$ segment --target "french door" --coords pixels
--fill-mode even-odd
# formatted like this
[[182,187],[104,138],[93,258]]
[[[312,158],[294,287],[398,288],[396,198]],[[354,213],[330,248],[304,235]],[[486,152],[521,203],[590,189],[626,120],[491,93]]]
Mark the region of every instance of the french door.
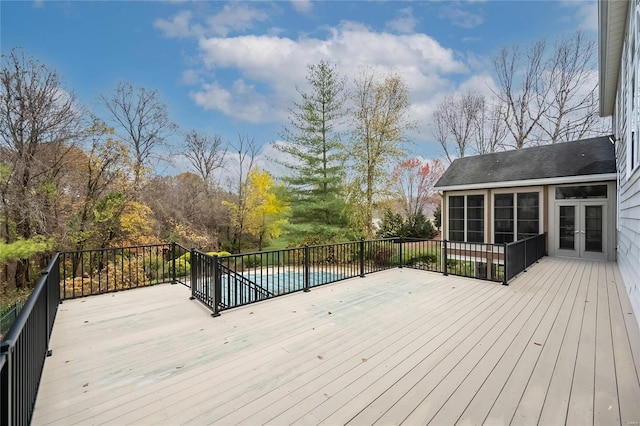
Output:
[[565,201],[557,204],[556,218],[557,228],[557,255],[564,256],[607,260],[607,221],[606,212],[607,203],[599,201]]

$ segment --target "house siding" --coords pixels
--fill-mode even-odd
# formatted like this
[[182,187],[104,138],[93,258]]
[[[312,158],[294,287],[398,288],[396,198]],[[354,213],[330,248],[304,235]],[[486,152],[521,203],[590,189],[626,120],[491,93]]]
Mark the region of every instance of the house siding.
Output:
[[613,119],[616,140],[616,154],[618,173],[617,249],[617,258],[621,274],[638,323],[640,324],[640,163],[639,158],[640,144],[637,139],[640,135],[640,0],[633,0],[628,3],[628,8],[625,39],[623,45]]
[[619,194],[618,251],[618,260],[619,266],[627,292],[637,318],[640,314],[640,169],[636,169],[630,178],[621,186]]

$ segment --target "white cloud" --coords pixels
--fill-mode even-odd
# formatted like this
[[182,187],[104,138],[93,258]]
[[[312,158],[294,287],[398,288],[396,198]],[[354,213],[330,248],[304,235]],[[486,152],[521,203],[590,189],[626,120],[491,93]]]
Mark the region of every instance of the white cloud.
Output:
[[312,5],[313,7],[311,0],[291,0],[292,6],[293,4],[294,9],[301,13],[308,14],[312,9]]
[[222,9],[216,14],[206,17],[204,24],[191,22],[196,20],[191,11],[185,10],[178,13],[169,19],[158,18],[154,22],[154,27],[158,28],[167,37],[172,37],[181,38],[193,36],[202,37],[209,35],[226,36],[233,32],[240,32],[252,29],[256,22],[267,21],[269,17],[267,13],[259,9],[251,7],[243,3],[232,2],[224,5]]
[[386,28],[397,32],[406,34],[414,32],[415,28],[419,22],[418,19],[413,16],[411,6],[406,8],[402,9],[398,12],[398,17],[386,23]]
[[577,16],[580,22],[579,29],[589,31],[598,31],[598,6],[597,1],[587,1],[565,0],[563,4],[567,7],[571,9],[571,18]]
[[181,11],[169,20],[159,18],[154,21],[154,27],[160,29],[166,37],[177,37],[181,38],[193,35],[193,31],[190,27],[190,21],[193,14],[189,11]]
[[480,13],[472,11],[462,7],[459,3],[451,3],[442,8],[439,15],[443,19],[448,19],[453,25],[468,29],[476,27],[484,23],[484,16]]
[[231,117],[251,122],[286,121],[288,108],[299,96],[295,88],[300,87],[304,90],[306,86],[306,65],[323,59],[338,64],[339,72],[352,80],[363,65],[375,66],[375,72],[386,73],[393,72],[399,74],[407,83],[417,110],[421,110],[420,104],[429,100],[433,95],[450,86],[447,75],[467,72],[466,66],[456,58],[454,52],[443,47],[426,34],[398,35],[374,32],[363,26],[352,22],[344,22],[339,27],[331,29],[327,39],[301,37],[297,39],[265,35],[250,35],[226,38],[216,37],[199,39],[202,62],[210,70],[236,70],[242,77],[229,88],[223,88],[218,81],[209,81],[191,94],[196,103],[208,109],[220,111]]
[[221,11],[217,14],[207,18],[207,22],[211,31],[215,34],[222,36],[226,36],[233,31],[244,31],[253,28],[254,22],[264,21],[268,20],[268,14],[261,10],[250,7],[246,4],[233,2],[225,5]]
[[189,85],[194,85],[203,82],[198,71],[193,69],[188,69],[184,71],[183,70],[181,81],[182,84]]

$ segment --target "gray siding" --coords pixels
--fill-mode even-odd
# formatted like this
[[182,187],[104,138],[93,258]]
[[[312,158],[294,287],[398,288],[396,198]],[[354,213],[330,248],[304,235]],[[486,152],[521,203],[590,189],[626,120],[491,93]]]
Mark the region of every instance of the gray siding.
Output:
[[[640,318],[640,168],[634,171],[627,179],[623,180],[619,192],[618,255],[619,266],[636,318]],[[624,156],[620,160],[620,171],[626,171]],[[619,149],[619,155],[625,153],[625,149]]]

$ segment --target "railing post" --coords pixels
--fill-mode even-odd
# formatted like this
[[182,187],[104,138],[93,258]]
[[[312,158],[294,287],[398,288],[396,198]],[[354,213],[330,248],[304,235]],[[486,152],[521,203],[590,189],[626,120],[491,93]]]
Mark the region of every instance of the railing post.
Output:
[[47,269],[41,271],[41,279],[45,279],[44,292],[44,298],[46,306],[46,321],[45,325],[46,333],[45,332],[46,344],[47,349],[46,356],[48,357],[52,355],[52,350],[48,349],[49,345],[50,337],[51,330],[49,326],[51,318],[50,305],[50,286],[48,274],[49,274]]
[[304,292],[309,292],[310,290],[310,249],[308,245],[304,245]]
[[13,411],[14,407],[14,402],[13,400],[18,392],[13,387],[15,383],[14,376],[13,358],[12,353],[13,351],[8,342],[0,340],[0,355],[5,355],[5,365],[0,370],[0,389],[6,393],[0,401],[0,424],[7,425],[15,424],[16,423],[14,418],[15,414]]
[[448,275],[447,266],[447,240],[443,240],[442,255],[442,265],[443,275],[446,276]]
[[193,247],[190,252],[190,257],[189,261],[190,265],[190,273],[191,295],[190,300],[195,299],[197,280],[197,264],[195,250]]
[[175,257],[176,251],[176,243],[172,241],[171,246],[172,267],[172,280],[171,284],[177,284],[176,263],[176,255]]
[[404,237],[401,236],[399,239],[399,268],[402,268],[403,266],[403,243]]
[[365,277],[365,241],[363,237],[362,239],[361,237],[359,246],[360,246],[359,258],[360,268],[360,277],[363,278]]
[[504,265],[503,278],[503,285],[508,285],[508,263],[507,259],[508,247],[508,243],[505,242],[503,247],[503,261]]
[[523,241],[524,249],[523,268],[523,272],[527,272],[527,240],[526,237]]
[[214,303],[212,316],[216,317],[220,316],[219,308],[219,304],[221,296],[221,280],[219,264],[219,258],[216,254],[213,257],[213,287],[214,295],[213,299]]

